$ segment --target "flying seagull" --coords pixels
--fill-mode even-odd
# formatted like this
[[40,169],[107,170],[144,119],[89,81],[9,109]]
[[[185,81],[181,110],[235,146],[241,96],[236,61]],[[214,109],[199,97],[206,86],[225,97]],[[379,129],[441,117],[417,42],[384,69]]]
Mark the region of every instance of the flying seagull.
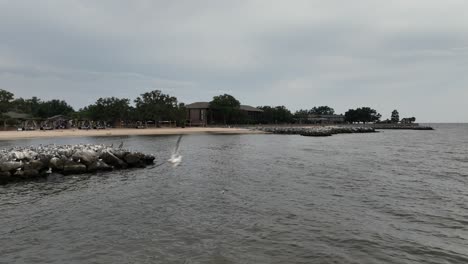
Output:
[[176,146],[172,154],[170,159],[168,160],[173,166],[174,167],[178,166],[181,162],[182,161],[182,157],[179,153],[179,148],[182,137],[182,135],[180,135],[177,141]]

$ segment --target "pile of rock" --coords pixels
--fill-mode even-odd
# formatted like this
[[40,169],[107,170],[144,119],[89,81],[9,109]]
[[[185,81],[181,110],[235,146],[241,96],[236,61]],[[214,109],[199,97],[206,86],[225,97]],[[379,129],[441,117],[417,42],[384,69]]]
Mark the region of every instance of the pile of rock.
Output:
[[66,175],[88,173],[100,171],[109,171],[115,169],[122,169],[138,167],[144,167],[148,165],[153,164],[155,157],[138,152],[133,152],[120,148],[115,148],[103,145],[52,145],[32,147],[18,148],[0,150],[0,183],[28,179],[45,176],[51,173],[58,173]]
[[305,136],[312,136],[316,137],[331,136],[335,134],[354,133],[372,133],[377,131],[372,127],[350,127],[328,126],[318,126],[314,127],[270,127],[258,128],[261,130],[268,133],[279,134],[295,134]]
[[372,126],[376,129],[385,129],[404,130],[433,130],[435,129],[429,126],[421,126],[417,124],[375,124]]

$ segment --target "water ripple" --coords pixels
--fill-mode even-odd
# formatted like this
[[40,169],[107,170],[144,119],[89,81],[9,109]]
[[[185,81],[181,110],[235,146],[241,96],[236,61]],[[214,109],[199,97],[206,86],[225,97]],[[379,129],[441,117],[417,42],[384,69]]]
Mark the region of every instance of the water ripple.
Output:
[[[460,125],[455,127],[443,126],[432,132],[392,131],[370,135],[345,135],[322,139],[279,135],[200,135],[186,136],[180,149],[185,161],[178,167],[162,166],[136,170],[70,177],[56,175],[44,180],[0,186],[0,235],[2,242],[0,262],[11,263],[468,263],[468,191],[466,187],[468,172],[468,126]],[[126,144],[131,148],[154,154],[163,159],[167,158],[177,137],[129,137]],[[92,143],[103,139],[94,138],[78,139],[58,139],[68,143],[79,142]],[[106,138],[106,143],[120,143],[120,138]],[[28,143],[47,143],[38,139]]]

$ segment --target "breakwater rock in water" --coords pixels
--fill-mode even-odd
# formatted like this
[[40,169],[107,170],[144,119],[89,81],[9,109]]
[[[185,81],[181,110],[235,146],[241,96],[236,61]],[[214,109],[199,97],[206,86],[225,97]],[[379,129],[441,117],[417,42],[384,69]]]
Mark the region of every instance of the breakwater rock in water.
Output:
[[51,173],[58,173],[66,175],[88,173],[118,169],[134,168],[136,167],[141,168],[154,163],[155,157],[138,152],[133,152],[120,148],[114,148],[110,146],[100,145],[50,145],[44,146],[40,145],[21,148],[16,148],[0,150],[0,184],[9,182],[36,178],[46,176]]
[[381,129],[381,130],[385,129],[404,130],[433,130],[435,129],[429,126],[421,126],[417,124],[375,124],[372,126],[376,129]]
[[316,137],[331,136],[335,134],[356,133],[372,133],[377,131],[372,127],[350,127],[328,126],[319,126],[315,127],[269,127],[259,128],[259,130],[269,133],[278,134],[295,134],[305,136],[312,136]]

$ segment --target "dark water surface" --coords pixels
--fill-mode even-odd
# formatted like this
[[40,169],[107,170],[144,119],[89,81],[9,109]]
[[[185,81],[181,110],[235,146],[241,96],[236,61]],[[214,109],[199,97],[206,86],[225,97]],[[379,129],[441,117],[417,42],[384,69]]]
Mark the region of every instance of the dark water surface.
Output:
[[[66,177],[55,176],[43,181],[0,186],[0,263],[438,263],[468,263],[468,125],[436,125],[436,131],[387,131],[375,134],[338,135],[326,138],[312,138],[282,135],[184,135],[180,150],[184,158],[182,164],[176,168],[166,165],[145,169]],[[159,161],[167,160],[176,141],[176,136],[124,138],[126,146],[132,149],[156,154]],[[1,147],[46,143],[120,143],[121,138],[59,138],[0,142]]]

